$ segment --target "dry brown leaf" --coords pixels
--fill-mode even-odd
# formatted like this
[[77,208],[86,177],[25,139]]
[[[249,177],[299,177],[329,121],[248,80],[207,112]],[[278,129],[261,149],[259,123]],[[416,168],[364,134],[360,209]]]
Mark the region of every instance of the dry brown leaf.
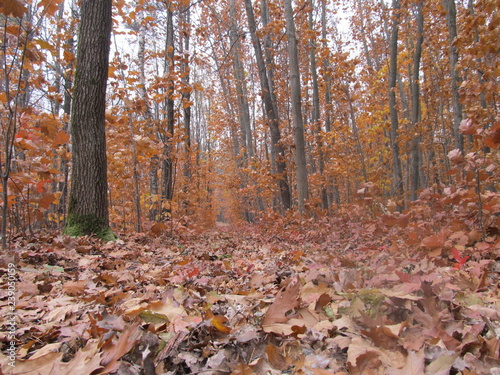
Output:
[[119,365],[118,361],[134,347],[139,340],[142,333],[138,327],[138,324],[134,324],[124,331],[121,334],[116,343],[112,343],[111,339],[106,342],[103,347],[102,359],[101,364],[105,367],[105,371],[111,371],[115,369],[117,364]]
[[231,375],[256,375],[256,374],[252,369],[251,367],[245,364],[240,362],[236,367],[231,373]]
[[279,291],[274,301],[268,309],[263,319],[262,325],[265,327],[277,323],[285,323],[288,319],[286,313],[298,307],[300,303],[299,299],[301,287],[300,278],[296,277],[291,280],[287,287]]
[[2,370],[5,374],[14,375],[50,375],[54,364],[60,360],[63,354],[58,352],[49,352],[43,356],[33,359],[16,359],[15,367],[10,367],[8,364],[8,358],[2,353],[0,353],[0,363]]

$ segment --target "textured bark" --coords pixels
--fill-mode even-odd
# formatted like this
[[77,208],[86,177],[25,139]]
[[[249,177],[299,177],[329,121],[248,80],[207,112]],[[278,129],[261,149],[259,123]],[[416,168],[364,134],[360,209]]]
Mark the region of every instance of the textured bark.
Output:
[[[173,80],[174,68],[174,38],[173,17],[172,4],[167,3],[167,31],[166,40],[165,73],[168,77],[167,82],[166,117],[167,127],[163,135],[164,148],[163,152],[162,169],[163,175],[162,200],[172,201],[174,192],[174,173],[175,167],[172,153],[173,149],[171,142],[174,135],[175,117],[174,100],[173,98],[175,85]],[[162,211],[161,218],[165,216]]]
[[247,15],[250,33],[255,52],[258,67],[261,89],[265,110],[268,118],[271,140],[271,151],[276,161],[276,169],[278,176],[278,182],[281,200],[284,209],[287,210],[291,207],[291,198],[290,189],[288,184],[284,149],[281,143],[281,136],[279,128],[279,121],[278,114],[276,110],[276,106],[272,99],[269,81],[267,75],[266,66],[263,57],[261,45],[256,33],[256,25],[251,0],[245,0],[246,11]]
[[349,110],[353,134],[356,142],[356,149],[360,158],[361,165],[364,183],[368,182],[368,178],[366,166],[365,157],[360,138],[359,131],[356,119],[354,107],[352,98],[350,92],[349,85],[346,88],[346,94],[349,104]]
[[73,153],[72,160],[73,165],[71,189],[68,212],[68,222],[65,229],[66,233],[74,236],[94,234],[103,237],[113,237],[109,229],[107,188],[107,171],[105,121],[105,102],[112,21],[111,0],[82,0],[80,4],[81,10],[81,20],[79,32],[77,52],[77,65],[74,86],[71,128]]
[[[331,132],[331,114],[332,110],[331,85],[331,78],[329,72],[331,69],[329,60],[325,57],[323,60],[323,63],[325,72],[324,76],[325,86],[325,103],[326,101],[325,110],[325,132]],[[327,27],[326,14],[326,10],[327,0],[321,0],[322,12],[321,20],[322,28],[322,37],[323,47],[328,50]]]
[[180,53],[184,55],[182,61],[181,68],[183,88],[182,96],[184,117],[183,119],[184,123],[185,147],[186,157],[184,175],[189,181],[191,177],[191,106],[190,102],[191,98],[190,72],[189,61],[190,37],[190,8],[188,5],[182,12],[181,16],[183,31],[180,46]]
[[303,212],[305,202],[308,197],[307,167],[305,149],[304,128],[301,105],[302,105],[301,96],[301,89],[297,41],[291,0],[284,0],[285,10],[285,14],[287,29],[289,61],[291,98],[292,110],[292,116],[294,132],[295,152],[296,174],[298,198],[298,206],[299,212]]
[[250,121],[250,115],[247,90],[244,70],[240,55],[241,53],[241,45],[239,38],[236,22],[236,11],[235,0],[230,0],[230,14],[231,22],[229,36],[230,34],[231,49],[233,57],[233,63],[235,74],[235,82],[239,115],[239,120],[243,144],[245,148],[244,161],[245,165],[247,162],[247,157],[253,158],[254,154],[251,128]]
[[443,5],[446,11],[446,16],[449,32],[449,50],[450,70],[452,95],[453,115],[453,132],[455,140],[455,147],[463,152],[464,150],[464,144],[463,135],[458,131],[463,117],[463,109],[459,99],[460,99],[459,90],[461,79],[457,71],[458,56],[458,52],[454,42],[457,36],[456,11],[455,0],[443,0]]
[[399,125],[398,114],[396,106],[396,96],[397,72],[397,61],[398,53],[397,49],[399,25],[400,0],[393,0],[393,8],[394,12],[392,25],[390,44],[390,56],[389,79],[389,102],[391,127],[389,132],[393,163],[394,187],[394,192],[398,195],[402,197],[403,193],[403,185],[402,172],[398,139],[398,129]]
[[[312,80],[313,96],[313,114],[312,119],[314,124],[313,129],[315,133],[315,139],[318,152],[318,167],[320,176],[323,177],[324,173],[324,169],[325,161],[324,163],[323,142],[321,134],[320,109],[320,105],[319,90],[317,69],[316,56],[316,39],[313,32],[310,42],[310,51],[309,55],[310,61],[310,67]],[[322,209],[328,209],[328,200],[326,186],[323,181],[321,189],[321,201]],[[309,28],[312,32],[314,29],[313,17],[314,1],[310,0],[309,23]]]
[[[415,128],[417,127],[421,117],[420,94],[420,65],[424,35],[424,21],[422,7],[423,9],[423,2],[421,1],[416,4],[417,38],[413,62],[412,97],[412,129],[414,134],[419,134],[420,132]],[[417,191],[421,185],[420,176],[420,152],[419,148],[421,137],[420,135],[416,135],[412,141],[411,148],[410,177],[410,195],[411,200],[416,200],[417,196]]]

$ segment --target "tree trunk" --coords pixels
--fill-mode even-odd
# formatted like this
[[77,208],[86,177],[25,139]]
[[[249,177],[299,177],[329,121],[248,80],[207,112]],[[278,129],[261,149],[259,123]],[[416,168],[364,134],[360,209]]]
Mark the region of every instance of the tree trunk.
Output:
[[276,169],[278,176],[278,183],[282,205],[284,210],[288,210],[291,206],[291,198],[290,189],[288,184],[284,149],[281,143],[281,136],[279,128],[279,120],[277,111],[275,110],[276,106],[272,99],[265,63],[263,57],[261,45],[256,33],[256,25],[251,0],[245,0],[246,10],[252,43],[254,47],[259,74],[261,89],[265,110],[267,115],[271,139],[271,151],[276,161]]
[[391,127],[389,132],[393,163],[393,171],[394,179],[393,184],[394,192],[397,196],[402,197],[404,192],[403,187],[403,182],[398,140],[398,126],[399,128],[398,114],[396,106],[396,95],[397,73],[397,64],[398,50],[397,52],[399,22],[400,14],[400,0],[393,0],[393,7],[394,11],[391,34],[390,45],[390,56],[389,79],[389,102]]
[[240,55],[241,53],[241,47],[236,22],[236,13],[235,0],[230,0],[230,14],[231,18],[230,31],[229,33],[233,58],[233,63],[235,74],[237,100],[239,112],[239,119],[243,143],[245,149],[244,158],[245,156],[244,164],[247,164],[247,157],[254,157],[252,135],[250,121],[250,114],[248,102],[248,97],[244,70]]
[[305,149],[304,128],[301,105],[301,88],[296,33],[291,0],[284,0],[285,10],[285,15],[287,27],[289,60],[291,97],[293,125],[294,131],[295,153],[296,173],[298,197],[298,207],[300,213],[304,212],[304,204],[308,197],[308,190],[307,169]]
[[413,73],[412,88],[411,92],[412,96],[412,129],[414,134],[418,134],[413,138],[411,146],[410,185],[411,200],[417,200],[417,191],[421,185],[420,178],[420,153],[419,146],[421,138],[420,133],[417,128],[421,118],[420,95],[420,74],[420,65],[422,50],[424,28],[423,7],[423,2],[419,1],[416,5],[417,36],[417,40],[415,48],[415,52],[413,60]]
[[323,142],[321,133],[320,108],[320,103],[318,79],[316,57],[316,39],[313,32],[314,28],[313,17],[314,1],[310,0],[309,23],[309,28],[311,31],[313,36],[310,41],[310,65],[313,89],[313,114],[312,119],[314,124],[313,127],[315,134],[316,145],[318,150],[318,163],[319,173],[321,177],[321,203],[322,209],[326,210],[328,207],[328,201],[326,183],[323,178],[324,172],[324,161]]
[[112,0],[80,0],[81,20],[78,39],[77,60],[73,97],[73,107],[71,121],[72,145],[73,149],[72,160],[72,179],[68,213],[68,220],[64,232],[69,235],[78,236],[95,234],[101,238],[109,240],[115,238],[109,227],[107,186],[107,170],[105,120],[105,104],[111,29],[112,25]]
[[350,92],[349,83],[346,86],[346,94],[349,105],[349,111],[351,122],[353,134],[356,142],[356,149],[358,153],[361,162],[361,166],[363,177],[364,183],[368,182],[368,178],[366,165],[364,153],[359,134],[359,130],[357,124],[354,108],[353,101]]
[[[162,165],[163,178],[162,195],[162,201],[172,201],[174,190],[174,170],[175,166],[173,158],[173,148],[171,143],[174,135],[175,118],[174,99],[174,91],[175,87],[173,79],[174,69],[174,39],[173,16],[172,4],[168,1],[167,6],[167,28],[165,56],[165,73],[168,77],[167,82],[166,117],[167,127],[164,132],[163,139],[164,145]],[[162,220],[166,214],[168,216],[170,210],[166,209],[166,213],[162,212],[160,216]]]
[[446,11],[446,16],[449,32],[449,50],[450,70],[452,95],[453,115],[453,132],[455,140],[455,147],[464,153],[464,144],[463,135],[458,131],[463,117],[463,109],[459,99],[460,99],[459,90],[461,80],[457,71],[458,56],[458,52],[454,42],[457,36],[456,13],[455,0],[443,0],[443,5]]

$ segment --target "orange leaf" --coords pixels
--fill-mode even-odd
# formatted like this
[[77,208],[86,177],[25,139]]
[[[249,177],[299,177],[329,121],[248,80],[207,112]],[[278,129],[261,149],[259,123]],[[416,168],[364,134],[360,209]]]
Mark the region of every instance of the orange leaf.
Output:
[[232,329],[224,324],[228,322],[228,320],[225,316],[221,315],[215,315],[211,320],[212,325],[218,330],[223,333],[226,334],[230,333],[231,330]]
[[66,144],[68,143],[70,139],[70,135],[66,132],[63,130],[60,130],[56,135],[53,144],[55,146]]
[[63,0],[41,0],[38,5],[38,7],[44,7],[45,11],[48,15],[52,16],[59,10],[60,4],[61,4]]
[[42,196],[42,197],[39,201],[39,205],[41,208],[48,209],[52,203],[54,203],[56,200],[56,196],[55,198],[54,194],[49,193]]
[[164,223],[158,222],[151,227],[151,232],[157,236],[159,236],[165,228],[166,226]]
[[421,246],[429,249],[433,249],[438,248],[443,246],[447,238],[447,233],[443,232],[441,232],[438,234],[432,235],[425,238],[421,241]]
[[17,17],[19,18],[21,17],[27,12],[27,8],[25,6],[25,2],[22,0],[2,0],[2,3],[0,3],[0,13],[2,13],[7,16],[12,15],[13,17]]

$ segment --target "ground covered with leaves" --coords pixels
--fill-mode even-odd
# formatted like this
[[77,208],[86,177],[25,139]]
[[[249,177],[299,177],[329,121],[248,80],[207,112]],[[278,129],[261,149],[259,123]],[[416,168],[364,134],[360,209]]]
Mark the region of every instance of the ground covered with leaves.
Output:
[[[0,359],[2,374],[233,374],[310,374],[314,375],[373,374],[406,375],[429,374],[500,374],[499,240],[494,228],[485,237],[476,230],[453,230],[451,224],[437,231],[431,227],[409,225],[409,217],[390,213],[374,220],[352,221],[346,216],[334,219],[266,218],[265,224],[243,227],[220,225],[213,230],[201,232],[178,226],[173,233],[152,233],[121,236],[117,242],[103,243],[95,239],[42,235],[16,238],[10,256],[4,256],[1,266],[2,288],[0,292],[2,353]],[[16,357],[15,366],[10,365],[7,351],[9,343],[8,310],[8,263],[15,264],[16,294],[15,319]]]

